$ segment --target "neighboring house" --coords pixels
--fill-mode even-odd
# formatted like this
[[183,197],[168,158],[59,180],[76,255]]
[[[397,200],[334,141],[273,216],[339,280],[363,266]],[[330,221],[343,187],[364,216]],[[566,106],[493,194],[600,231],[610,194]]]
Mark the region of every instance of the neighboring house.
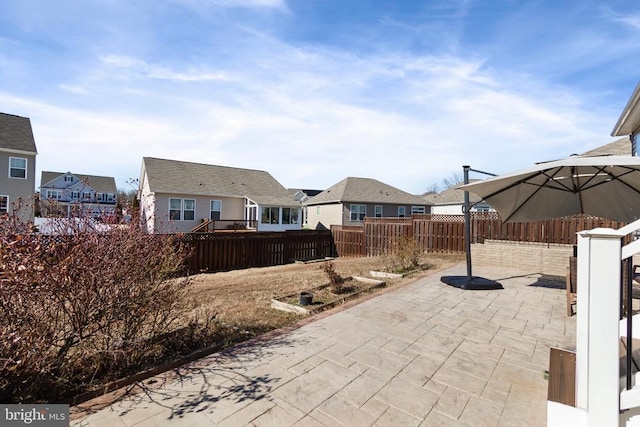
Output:
[[289,191],[268,173],[263,171],[144,157],[142,163],[139,198],[142,218],[146,223],[149,232],[188,232],[208,220],[235,227],[235,222],[242,222],[246,228],[261,231],[301,230],[301,201],[305,197],[300,190]]
[[409,217],[413,214],[420,214],[429,213],[428,203],[420,197],[408,193],[374,179],[365,178],[348,177],[311,198],[305,202],[305,226],[314,229],[328,229],[332,225],[361,226],[365,217]]
[[109,177],[77,174],[69,172],[64,173],[58,172],[43,171],[41,175],[40,198],[40,206],[41,216],[46,217],[50,216],[67,217],[87,216],[97,218],[114,215],[116,211],[117,199],[117,191],[114,177]]
[[14,213],[14,207],[19,205],[19,200],[26,204],[25,208],[19,210],[18,215],[21,220],[28,221],[33,218],[33,207],[35,191],[35,171],[37,150],[29,118],[0,113],[0,213]]
[[[439,193],[426,194],[422,196],[426,203],[431,204],[431,214],[460,215],[464,213],[463,209],[464,203],[464,190],[460,190],[452,187],[445,190]],[[471,207],[470,212],[493,212],[495,210],[473,193],[469,193],[469,200],[472,206]],[[476,180],[471,180],[472,182]]]
[[635,88],[633,93],[622,112],[615,126],[611,133],[611,136],[628,136],[631,143],[631,154],[636,157],[638,153],[638,144],[640,141],[640,82]]

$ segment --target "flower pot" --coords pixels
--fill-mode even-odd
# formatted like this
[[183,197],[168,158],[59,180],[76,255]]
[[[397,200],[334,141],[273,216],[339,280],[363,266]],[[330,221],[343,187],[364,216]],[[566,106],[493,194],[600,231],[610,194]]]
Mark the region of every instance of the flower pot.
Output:
[[309,292],[301,292],[300,295],[300,305],[302,306],[306,306],[312,304],[313,294]]

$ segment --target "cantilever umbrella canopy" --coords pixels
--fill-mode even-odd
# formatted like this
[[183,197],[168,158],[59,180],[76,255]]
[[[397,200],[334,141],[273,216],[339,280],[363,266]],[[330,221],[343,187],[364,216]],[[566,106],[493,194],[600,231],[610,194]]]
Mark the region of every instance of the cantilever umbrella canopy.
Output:
[[626,222],[630,222],[640,218],[640,157],[624,156],[573,156],[565,159],[538,163],[530,168],[456,187],[478,195],[498,212],[504,222],[529,221],[584,214]]

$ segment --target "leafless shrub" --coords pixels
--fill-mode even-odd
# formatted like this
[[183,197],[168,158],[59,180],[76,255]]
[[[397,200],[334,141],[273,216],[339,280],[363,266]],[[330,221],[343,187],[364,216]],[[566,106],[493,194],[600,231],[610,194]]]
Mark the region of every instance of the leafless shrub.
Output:
[[323,271],[325,272],[328,277],[330,282],[329,286],[329,290],[333,293],[338,294],[342,292],[345,280],[343,277],[338,274],[335,270],[334,264],[331,262],[324,262],[322,266]]
[[63,220],[56,224],[57,230],[50,235],[29,232],[31,226],[6,215],[0,218],[0,402],[34,402],[61,398],[87,389],[100,382],[116,378],[126,372],[144,367],[162,357],[165,350],[161,338],[176,328],[178,318],[185,308],[189,279],[178,277],[186,250],[170,237],[146,234],[136,221],[97,229],[94,222],[87,219]]
[[408,236],[403,236],[394,240],[390,251],[385,258],[386,269],[391,272],[404,272],[412,270],[420,266],[424,255],[424,249],[415,238]]

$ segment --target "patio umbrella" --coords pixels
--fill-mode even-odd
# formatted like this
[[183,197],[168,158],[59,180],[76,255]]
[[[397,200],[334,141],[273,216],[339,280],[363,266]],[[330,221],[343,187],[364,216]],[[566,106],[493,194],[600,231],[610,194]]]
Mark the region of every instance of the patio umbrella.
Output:
[[476,194],[495,209],[500,215],[504,222],[529,221],[584,214],[626,222],[630,222],[640,218],[640,158],[628,156],[573,156],[565,159],[538,163],[529,168],[464,185],[457,188]]

